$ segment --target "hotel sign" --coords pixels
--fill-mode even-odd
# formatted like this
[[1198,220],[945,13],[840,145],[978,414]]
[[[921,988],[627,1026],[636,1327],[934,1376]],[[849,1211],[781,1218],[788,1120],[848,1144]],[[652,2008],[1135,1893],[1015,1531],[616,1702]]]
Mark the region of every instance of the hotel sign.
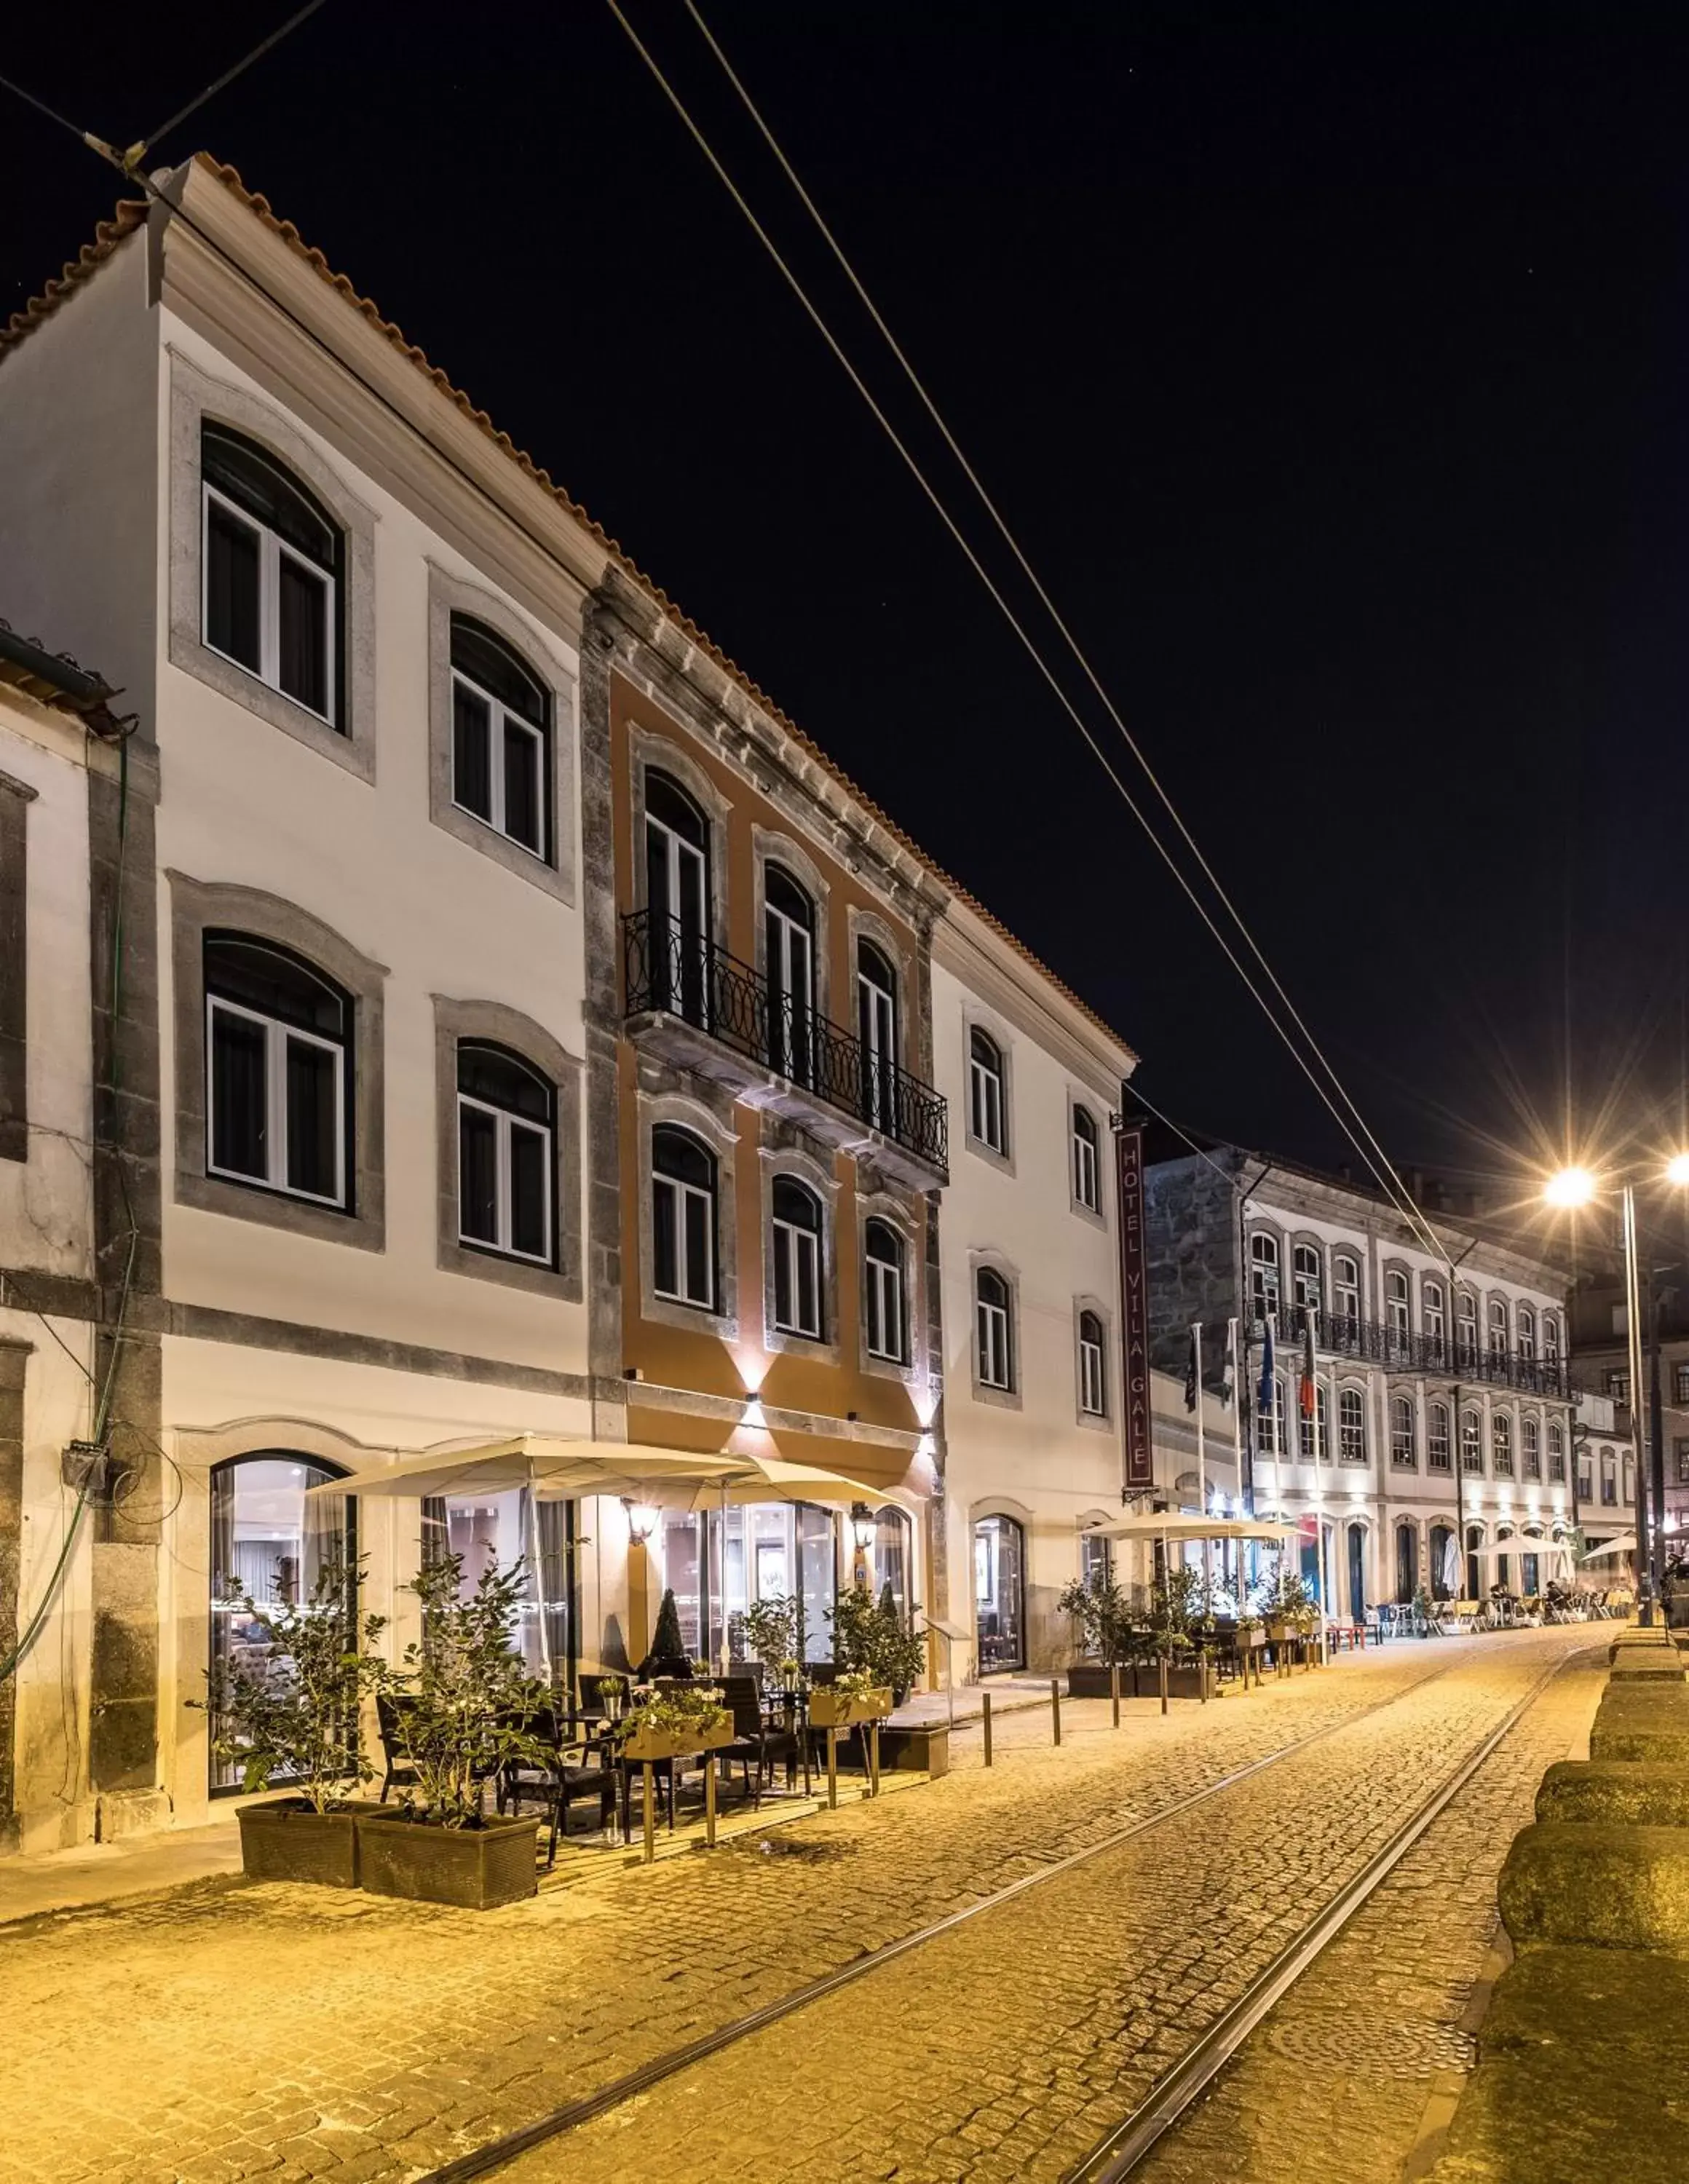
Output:
[[1148,1491],[1154,1485],[1143,1169],[1143,1128],[1128,1125],[1117,1132],[1118,1200],[1123,1344],[1123,1490],[1127,1496]]

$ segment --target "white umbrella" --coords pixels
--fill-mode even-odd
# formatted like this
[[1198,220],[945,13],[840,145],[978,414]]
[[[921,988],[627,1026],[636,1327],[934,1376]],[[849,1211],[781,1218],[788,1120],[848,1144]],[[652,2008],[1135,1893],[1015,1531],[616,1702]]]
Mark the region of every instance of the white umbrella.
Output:
[[540,1499],[558,1500],[602,1495],[646,1501],[665,1482],[711,1479],[744,1469],[744,1459],[640,1444],[525,1435],[455,1451],[414,1452],[307,1491],[416,1497],[470,1492],[493,1493],[530,1487]]
[[1638,1541],[1635,1533],[1629,1531],[1587,1551],[1580,1559],[1583,1563],[1609,1557],[1632,1555],[1637,1552]]
[[885,1490],[839,1474],[779,1458],[740,1455],[719,1459],[719,1468],[687,1489],[684,1474],[672,1474],[676,1485],[657,1490],[653,1497],[661,1506],[697,1511],[780,1500],[844,1508],[856,1502],[884,1502],[889,1498]]
[[1226,1540],[1252,1540],[1285,1546],[1296,1542],[1301,1536],[1298,1526],[1251,1519],[1222,1519],[1173,1513],[1151,1513],[1119,1519],[1109,1524],[1086,1529],[1090,1535],[1111,1539],[1179,1541]]

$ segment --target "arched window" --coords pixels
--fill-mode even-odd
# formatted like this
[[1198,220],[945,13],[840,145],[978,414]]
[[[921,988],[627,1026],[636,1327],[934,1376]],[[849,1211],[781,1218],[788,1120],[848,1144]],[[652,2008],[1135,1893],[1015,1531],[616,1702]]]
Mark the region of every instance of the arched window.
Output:
[[1461,1290],[1457,1296],[1457,1341],[1458,1358],[1463,1364],[1475,1363],[1478,1350],[1478,1326],[1476,1298],[1470,1292]]
[[1013,1387],[1010,1290],[1006,1279],[994,1269],[982,1267],[976,1273],[976,1330],[978,1381],[985,1387],[1006,1390]]
[[894,1602],[901,1616],[908,1619],[913,1613],[911,1529],[910,1517],[902,1510],[889,1504],[877,1512],[873,1520],[872,1570],[876,1595],[889,1585]]
[[1536,1418],[1527,1417],[1521,1421],[1521,1476],[1526,1480],[1540,1480],[1541,1477],[1541,1425]]
[[1319,1309],[1323,1301],[1323,1281],[1320,1253],[1316,1246],[1300,1245],[1294,1248],[1292,1263],[1293,1282],[1293,1302],[1296,1307]]
[[315,500],[269,453],[222,427],[208,424],[203,427],[201,453],[204,526],[203,625],[205,644],[332,725],[337,725],[343,536]]
[[1367,1619],[1366,1552],[1366,1528],[1358,1522],[1351,1522],[1346,1529],[1348,1594],[1350,1619],[1356,1624],[1364,1624]]
[[865,1223],[866,1308],[867,1346],[871,1356],[900,1364],[908,1362],[906,1305],[905,1246],[896,1230],[883,1219],[872,1218]]
[[1392,1348],[1398,1356],[1407,1356],[1411,1346],[1411,1304],[1409,1279],[1406,1272],[1393,1268],[1386,1273],[1386,1307],[1388,1332]]
[[1447,1473],[1452,1470],[1450,1407],[1442,1401],[1432,1401],[1428,1410],[1427,1471]]
[[1534,1310],[1526,1303],[1521,1302],[1517,1308],[1515,1346],[1519,1359],[1526,1364],[1534,1363],[1536,1352],[1536,1318]]
[[1361,1290],[1358,1262],[1352,1256],[1344,1253],[1335,1255],[1333,1264],[1334,1290],[1334,1314],[1340,1320],[1353,1323],[1358,1321],[1361,1311]]
[[1623,1457],[1623,1499],[1626,1506],[1634,1505],[1636,1498],[1636,1465],[1634,1455],[1627,1451]]
[[553,1263],[554,1211],[553,1203],[555,1102],[554,1089],[529,1065],[499,1048],[464,1040],[458,1047],[459,1177],[459,1234],[465,1245],[549,1265]]
[[778,1073],[802,1084],[811,1082],[813,1072],[813,1022],[815,1008],[815,906],[808,894],[783,866],[769,862],[764,871],[766,966],[768,990],[769,1065]]
[[1001,1051],[993,1037],[977,1027],[969,1034],[969,1131],[975,1141],[1000,1154],[1006,1150],[1004,1066]]
[[1617,1462],[1614,1451],[1610,1447],[1603,1447],[1600,1452],[1600,1502],[1603,1506],[1614,1507],[1617,1505],[1618,1488]]
[[1396,1527],[1396,1600],[1402,1604],[1411,1604],[1416,1594],[1419,1584],[1417,1525],[1411,1522],[1400,1522]]
[[858,940],[856,961],[858,1033],[861,1047],[864,1116],[872,1126],[888,1130],[894,1128],[898,1115],[898,1032],[896,973],[889,958],[875,943],[864,938]]
[[673,1012],[701,1027],[709,1022],[709,826],[694,800],[672,777],[653,768],[645,773],[646,889],[649,1006]]
[[1339,1404],[1340,1458],[1345,1463],[1361,1464],[1367,1462],[1364,1399],[1359,1391],[1349,1388],[1341,1392]]
[[1541,1329],[1544,1363],[1550,1371],[1558,1373],[1561,1354],[1560,1328],[1558,1318],[1552,1312],[1546,1312],[1542,1314]]
[[1416,1468],[1417,1459],[1415,1411],[1412,1399],[1397,1395],[1391,1401],[1391,1458],[1393,1468],[1411,1469]]
[[350,1126],[352,1002],[340,989],[305,962],[267,942],[235,933],[214,933],[205,935],[208,1173],[343,1208],[347,1205]]
[[1508,1307],[1505,1298],[1495,1297],[1491,1300],[1488,1308],[1488,1348],[1491,1357],[1501,1358],[1506,1356],[1509,1345]]
[[669,1126],[658,1126],[652,1137],[653,1290],[658,1296],[709,1312],[716,1309],[716,1165],[713,1155],[691,1133]]
[[1497,1411],[1491,1415],[1491,1451],[1493,1475],[1498,1479],[1513,1477],[1512,1419],[1508,1412]]
[[[290,1665],[276,1650],[261,1619],[267,1612],[315,1606],[351,1622],[356,1613],[356,1502],[350,1496],[307,1496],[307,1489],[341,1478],[337,1466],[282,1448],[252,1452],[215,1465],[210,1475],[210,1687],[214,1698],[229,1679],[260,1680],[279,1697],[278,1680],[291,1677]],[[214,1747],[226,1727],[213,1705],[209,1788],[214,1795],[238,1792],[243,1771],[238,1761],[219,1758]],[[244,1605],[249,1598],[259,1613],[254,1617]]]
[[515,651],[482,623],[454,613],[450,626],[453,702],[453,799],[455,804],[541,860],[549,854],[547,823],[550,768],[550,709],[549,692]]
[[1444,1357],[1447,1337],[1444,1293],[1441,1283],[1425,1279],[1421,1285],[1421,1307],[1425,1341],[1431,1362],[1441,1362]]
[[1454,1532],[1447,1524],[1432,1525],[1430,1535],[1430,1559],[1429,1582],[1432,1598],[1437,1602],[1452,1599],[1458,1573],[1458,1563],[1452,1567],[1452,1552],[1454,1541]]
[[775,1177],[772,1187],[772,1245],[774,1325],[778,1330],[818,1340],[823,1333],[822,1265],[822,1212],[820,1199],[807,1185],[789,1176]]
[[990,1515],[978,1521],[974,1526],[975,1599],[978,1666],[981,1674],[1025,1667],[1023,1573],[1024,1537],[1022,1527],[1011,1518]]
[[1088,1416],[1101,1418],[1106,1414],[1106,1357],[1102,1320],[1094,1311],[1081,1311],[1079,1319],[1079,1392],[1080,1410]]
[[1565,1446],[1564,1427],[1558,1422],[1550,1422],[1547,1430],[1548,1472],[1550,1483],[1564,1483],[1566,1477]]
[[1316,1402],[1314,1414],[1311,1416],[1305,1406],[1305,1398],[1300,1398],[1298,1407],[1300,1455],[1302,1461],[1330,1461],[1332,1455],[1329,1435],[1329,1407],[1325,1384],[1318,1381],[1316,1384]]
[[1075,1104],[1072,1115],[1073,1189],[1074,1199],[1081,1206],[1094,1212],[1101,1209],[1099,1139],[1098,1126],[1088,1109]]
[[1482,1475],[1483,1465],[1480,1416],[1476,1409],[1464,1409],[1461,1414],[1461,1460],[1463,1474]]
[[1251,1290],[1251,1312],[1260,1319],[1279,1312],[1280,1302],[1280,1265],[1278,1240],[1269,1233],[1257,1230],[1250,1239]]
[[1484,1544],[1483,1527],[1480,1524],[1468,1525],[1466,1539],[1466,1591],[1463,1597],[1472,1601],[1480,1601],[1484,1596],[1479,1553]]

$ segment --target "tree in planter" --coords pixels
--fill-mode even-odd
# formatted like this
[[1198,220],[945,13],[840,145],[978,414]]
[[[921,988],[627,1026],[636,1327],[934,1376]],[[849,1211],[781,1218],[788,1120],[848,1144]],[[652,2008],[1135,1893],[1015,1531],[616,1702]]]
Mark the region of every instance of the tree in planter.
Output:
[[353,1604],[365,1568],[363,1557],[349,1570],[343,1558],[331,1557],[319,1569],[309,1602],[261,1607],[248,1595],[228,1596],[261,1637],[263,1653],[245,1663],[220,1662],[208,1674],[208,1698],[202,1705],[220,1725],[212,1744],[218,1758],[241,1768],[243,1791],[259,1795],[280,1780],[295,1785],[311,1809],[322,1814],[347,1802],[348,1791],[371,1779],[375,1770],[362,1750],[361,1714],[365,1699],[389,1687],[393,1670],[373,1650],[387,1618],[369,1614],[359,1624]]
[[1059,1609],[1073,1617],[1079,1627],[1082,1651],[1107,1667],[1124,1663],[1129,1657],[1130,1615],[1123,1591],[1100,1569],[1087,1582],[1078,1579],[1067,1585],[1057,1601]]
[[867,1670],[879,1685],[889,1685],[895,1695],[906,1696],[925,1671],[926,1641],[905,1622],[894,1604],[888,1613],[863,1584],[842,1593],[828,1615],[833,1627],[833,1650],[836,1663],[849,1670]]
[[415,1782],[403,1791],[403,1802],[411,1817],[454,1830],[482,1825],[482,1785],[510,1763],[548,1766],[552,1748],[524,1725],[532,1713],[551,1702],[549,1688],[531,1678],[515,1649],[518,1618],[527,1593],[522,1561],[503,1567],[491,1559],[467,1597],[461,1591],[462,1557],[450,1554],[426,1562],[412,1586],[421,1603],[424,1635],[405,1650],[404,1674],[410,1690],[398,1716],[404,1747],[415,1770]]
[[690,1668],[690,1658],[681,1628],[677,1607],[672,1588],[667,1588],[662,1596],[649,1651],[639,1669],[640,1679],[646,1680],[655,1674],[687,1674]]
[[743,1614],[744,1638],[750,1657],[770,1669],[797,1655],[797,1601],[788,1596],[773,1595],[750,1605]]
[[1155,1578],[1151,1588],[1151,1624],[1157,1652],[1170,1658],[1191,1649],[1193,1627],[1201,1621],[1205,1610],[1205,1590],[1201,1573],[1183,1563],[1168,1563]]

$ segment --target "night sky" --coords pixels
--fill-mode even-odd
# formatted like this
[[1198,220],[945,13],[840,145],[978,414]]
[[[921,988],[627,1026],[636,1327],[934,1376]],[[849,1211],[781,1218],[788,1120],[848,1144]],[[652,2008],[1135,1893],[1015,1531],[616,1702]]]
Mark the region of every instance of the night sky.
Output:
[[[1689,323],[1684,272],[1689,14],[1670,6],[939,6],[699,2],[1083,642],[1142,746],[1374,1127],[1402,1162],[1515,1171],[1564,1136],[1569,1044],[1578,1128],[1664,1128],[1683,1077],[1689,741]],[[1147,1095],[1189,1124],[1324,1162],[1348,1150],[976,582],[604,6],[330,3],[155,152],[159,164],[204,146],[233,164],[574,493],[671,593],[934,854],[1093,1003],[1140,1052]],[[136,11],[64,0],[9,24],[4,71],[119,144],[152,129],[287,13],[286,2]],[[965,491],[677,0],[627,0],[631,16],[959,511]],[[5,100],[4,302],[18,304],[92,231],[117,179],[68,136]],[[973,510],[964,519],[995,571],[1007,565]]]

